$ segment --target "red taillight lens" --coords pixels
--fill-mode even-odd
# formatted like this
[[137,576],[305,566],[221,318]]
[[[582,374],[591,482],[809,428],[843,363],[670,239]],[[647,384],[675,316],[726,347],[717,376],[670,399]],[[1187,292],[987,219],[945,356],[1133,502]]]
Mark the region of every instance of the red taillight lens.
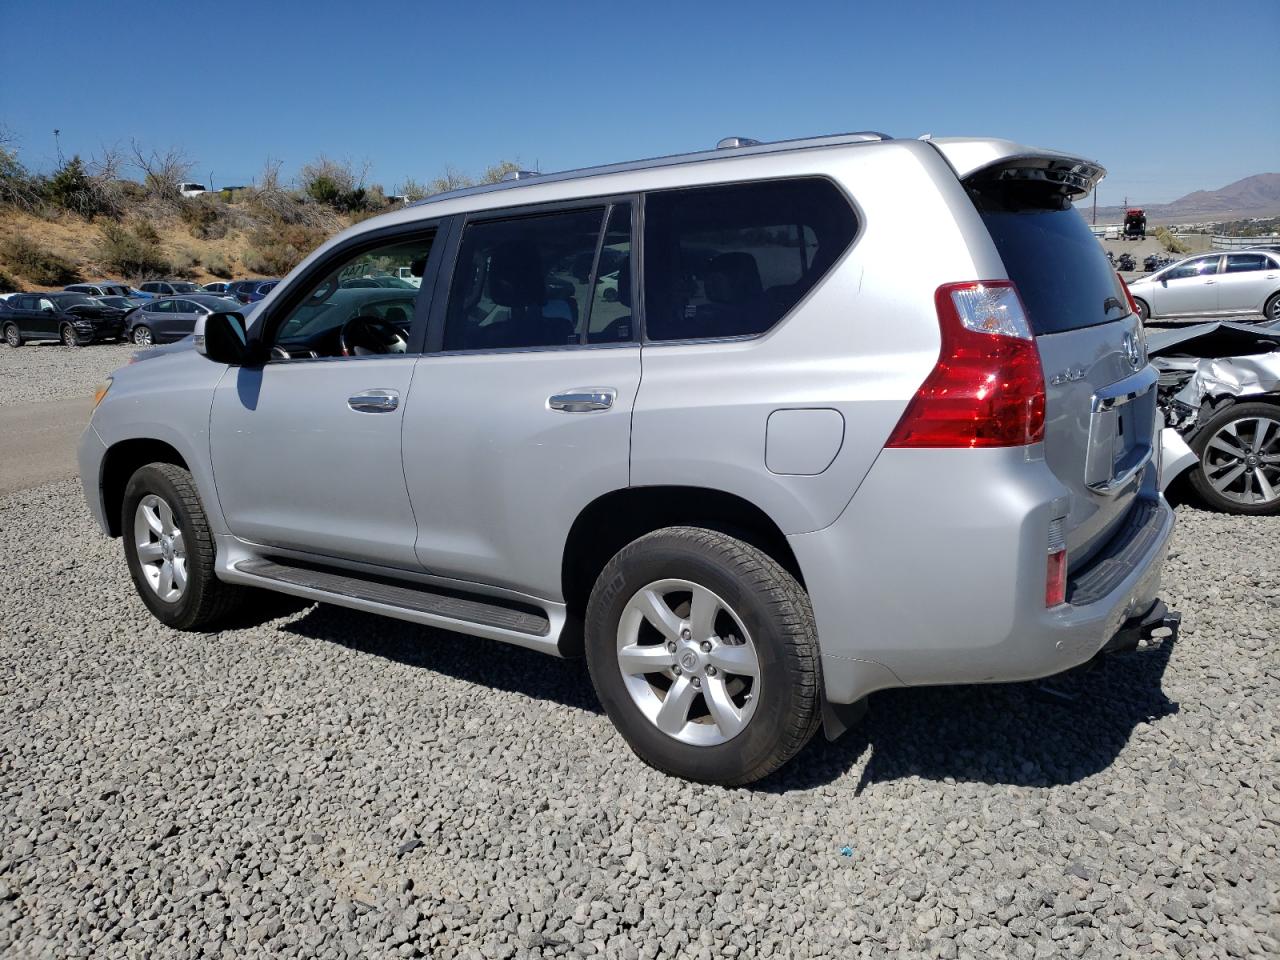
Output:
[[938,288],[935,297],[942,342],[938,361],[910,403],[886,445],[901,448],[1007,447],[1037,443],[1044,439],[1045,383],[1039,355],[1022,302],[1011,280],[947,284]]
[[1123,293],[1131,313],[1138,316],[1139,312],[1136,302],[1132,296],[1127,283],[1117,270],[1116,275],[1118,284]]
[[1064,548],[1048,554],[1047,565],[1045,600],[1046,607],[1053,607],[1065,602],[1067,574],[1066,550]]

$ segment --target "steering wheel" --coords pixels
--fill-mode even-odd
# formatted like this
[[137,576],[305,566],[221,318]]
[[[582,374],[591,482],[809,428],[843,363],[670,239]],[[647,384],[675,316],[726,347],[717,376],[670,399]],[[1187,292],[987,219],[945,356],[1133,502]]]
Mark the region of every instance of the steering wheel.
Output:
[[407,353],[407,341],[401,329],[388,320],[374,315],[365,315],[361,314],[345,322],[339,332],[338,345],[342,356],[359,356],[379,354]]

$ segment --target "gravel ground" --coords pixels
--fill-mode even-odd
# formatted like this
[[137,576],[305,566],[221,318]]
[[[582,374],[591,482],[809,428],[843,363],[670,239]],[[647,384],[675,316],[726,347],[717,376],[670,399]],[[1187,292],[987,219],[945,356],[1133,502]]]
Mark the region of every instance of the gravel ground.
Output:
[[72,481],[0,500],[0,919],[0,955],[16,957],[668,956],[935,957],[1242,957],[1280,951],[1280,749],[1275,706],[1280,687],[1280,519],[1229,518],[1184,508],[1165,593],[1186,615],[1177,647],[1116,658],[1092,672],[1055,681],[1056,695],[1034,685],[898,691],[874,696],[866,723],[834,745],[816,741],[782,772],[754,789],[722,790],[670,780],[634,760],[597,707],[583,665],[332,608],[275,605],[268,621],[202,637],[163,630],[135,599],[118,547],[93,529]]
[[140,348],[128,343],[106,343],[77,348],[42,343],[25,345],[15,350],[0,343],[0,405],[28,403],[38,400],[56,400],[92,396],[95,388],[113,370],[128,363],[130,356]]

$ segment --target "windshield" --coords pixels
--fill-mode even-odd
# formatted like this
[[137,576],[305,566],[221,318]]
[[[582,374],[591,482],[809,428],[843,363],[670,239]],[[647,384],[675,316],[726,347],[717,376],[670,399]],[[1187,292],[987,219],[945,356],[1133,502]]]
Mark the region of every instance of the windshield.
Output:
[[1011,188],[1002,182],[973,187],[970,193],[1025,306],[1034,332],[1038,335],[1066,332],[1123,318],[1130,313],[1126,295],[1099,242],[1075,208],[1052,205],[1034,191]]

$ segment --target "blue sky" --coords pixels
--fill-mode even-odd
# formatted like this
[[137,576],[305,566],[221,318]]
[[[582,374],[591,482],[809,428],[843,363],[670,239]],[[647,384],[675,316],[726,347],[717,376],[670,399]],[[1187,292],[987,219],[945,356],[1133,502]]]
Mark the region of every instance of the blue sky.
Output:
[[[1098,202],[1158,202],[1261,172],[1280,172],[1280,69],[1274,51],[1280,28],[1280,1],[1116,3],[976,2],[673,2],[355,3],[293,0],[181,4],[127,0],[1,0],[0,35],[9,39],[0,78],[0,118],[29,166],[46,170],[56,159],[52,130],[59,127],[63,153],[93,154],[106,144],[179,147],[196,160],[196,177],[222,185],[250,182],[268,157],[281,159],[286,176],[318,154],[371,163],[371,180],[393,189],[409,175],[425,181],[449,165],[472,173],[504,157],[546,171],[707,147],[728,134],[773,139],[866,128],[912,138],[923,133],[997,135],[1081,153],[1109,168]],[[1247,79],[1238,86],[1218,82],[1238,68]]]

